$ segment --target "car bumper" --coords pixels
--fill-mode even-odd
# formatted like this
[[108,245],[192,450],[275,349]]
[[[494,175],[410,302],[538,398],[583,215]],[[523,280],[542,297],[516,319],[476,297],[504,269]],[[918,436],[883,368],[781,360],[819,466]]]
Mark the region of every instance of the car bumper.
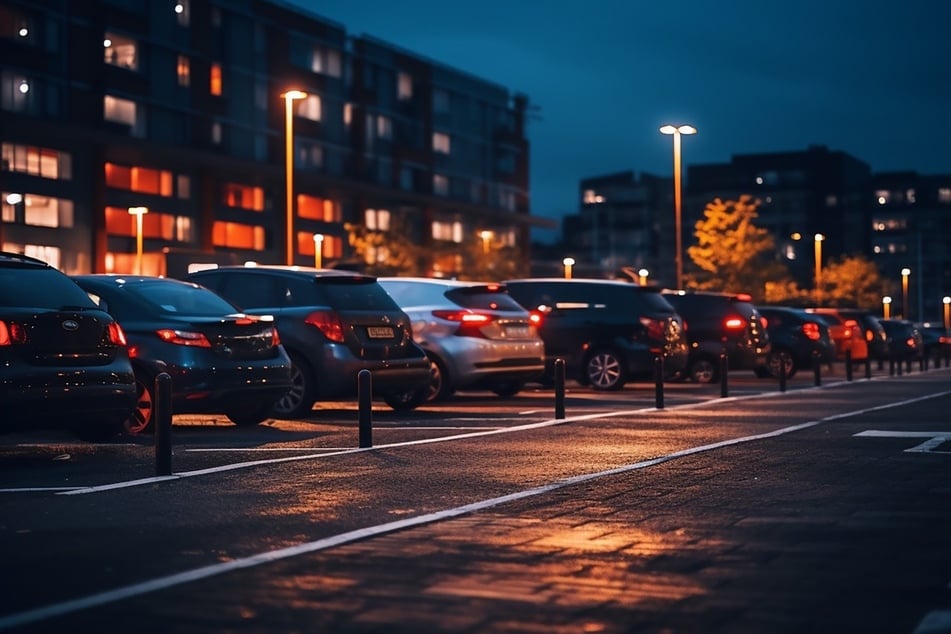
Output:
[[314,364],[317,369],[318,399],[327,399],[351,397],[357,394],[358,378],[359,371],[366,369],[370,372],[373,394],[401,393],[428,387],[431,381],[430,360],[420,351],[420,356],[385,360],[368,360],[355,358],[346,347],[336,345],[323,347],[323,356]]
[[436,357],[445,365],[453,386],[459,388],[495,380],[532,380],[543,375],[545,364],[543,341],[504,342],[466,337],[452,337],[435,345],[424,347],[427,353]]

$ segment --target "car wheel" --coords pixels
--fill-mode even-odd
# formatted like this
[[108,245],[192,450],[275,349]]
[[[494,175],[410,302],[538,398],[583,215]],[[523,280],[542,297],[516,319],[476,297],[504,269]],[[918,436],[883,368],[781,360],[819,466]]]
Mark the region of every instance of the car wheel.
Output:
[[626,374],[623,361],[615,351],[607,349],[597,351],[588,358],[585,367],[585,378],[595,390],[619,390],[623,387],[626,380]]
[[688,372],[690,379],[696,383],[707,384],[714,382],[718,379],[718,371],[717,366],[713,359],[706,357],[702,357],[693,361],[690,365]]
[[427,400],[427,396],[429,393],[429,388],[424,388],[414,391],[387,394],[383,396],[383,401],[395,411],[402,412],[414,410]]
[[769,371],[771,375],[777,378],[780,376],[781,363],[785,365],[785,375],[787,379],[792,378],[796,373],[798,369],[793,356],[787,351],[782,350],[774,352],[770,352],[766,360]]
[[497,383],[491,386],[490,390],[497,395],[504,398],[513,396],[521,391],[524,387],[524,383],[518,382],[503,382],[501,383]]
[[291,382],[292,386],[271,408],[273,415],[279,418],[299,418],[310,413],[316,400],[316,387],[314,373],[309,364],[298,355],[291,354]]
[[430,357],[430,364],[431,382],[429,388],[426,392],[426,396],[425,401],[432,401],[443,400],[449,397],[453,391],[451,387],[449,374],[445,366],[441,361],[434,357]]
[[236,426],[255,426],[267,420],[270,416],[273,406],[247,403],[242,406],[226,411],[227,416]]
[[137,435],[151,433],[154,429],[155,378],[152,374],[140,373],[135,375],[136,391],[136,404],[131,417],[126,420],[123,425],[125,433],[132,435]]

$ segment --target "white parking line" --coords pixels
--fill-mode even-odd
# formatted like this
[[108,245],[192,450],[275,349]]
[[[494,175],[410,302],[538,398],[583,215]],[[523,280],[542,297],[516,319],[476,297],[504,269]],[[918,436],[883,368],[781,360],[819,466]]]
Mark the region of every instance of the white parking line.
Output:
[[[604,477],[631,472],[685,457],[722,448],[780,436],[812,427],[830,421],[884,409],[896,407],[951,394],[950,390],[942,392],[827,417],[763,433],[731,439],[685,449],[662,456],[607,470],[566,478],[556,482],[481,501],[424,515],[358,529],[290,547],[264,552],[248,557],[206,566],[87,596],[0,617],[0,629],[11,628],[161,590],[235,571],[324,550],[356,541],[408,528],[432,523],[492,508],[503,504],[544,494]],[[561,424],[569,419],[535,425]],[[425,444],[425,440],[404,444]],[[606,416],[588,416],[583,418],[588,419]]]

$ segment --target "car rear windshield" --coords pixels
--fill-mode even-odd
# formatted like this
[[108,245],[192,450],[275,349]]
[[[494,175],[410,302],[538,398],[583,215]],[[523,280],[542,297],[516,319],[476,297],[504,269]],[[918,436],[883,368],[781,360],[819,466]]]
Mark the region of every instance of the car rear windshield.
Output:
[[97,307],[80,287],[58,270],[50,268],[3,267],[0,271],[0,307],[26,307],[46,309],[59,309],[68,308],[93,309]]
[[171,314],[179,314],[191,316],[220,316],[240,311],[224,299],[207,289],[184,284],[154,282],[138,284],[127,288],[128,292],[142,302],[155,307],[158,311]]
[[325,277],[316,279],[317,283],[312,285],[319,300],[317,304],[326,304],[338,310],[376,310],[399,311],[400,309],[392,298],[374,278],[364,277]]
[[522,306],[506,293],[491,290],[486,287],[464,287],[451,289],[445,293],[446,297],[455,303],[465,308],[477,310],[525,311]]

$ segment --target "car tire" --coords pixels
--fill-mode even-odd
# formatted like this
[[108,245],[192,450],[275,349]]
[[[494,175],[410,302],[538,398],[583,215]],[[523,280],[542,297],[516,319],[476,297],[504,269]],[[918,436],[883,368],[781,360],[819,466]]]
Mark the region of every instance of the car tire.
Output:
[[226,411],[226,415],[235,425],[243,427],[249,427],[257,425],[267,420],[271,417],[273,406],[247,403],[239,407]]
[[797,365],[793,356],[788,350],[777,350],[769,353],[766,360],[768,371],[774,377],[779,379],[780,371],[780,363],[785,363],[786,371],[785,377],[790,380],[796,373],[798,369]]
[[290,353],[291,365],[291,380],[292,386],[271,408],[272,415],[277,418],[293,419],[302,417],[310,413],[316,400],[316,391],[315,375],[312,368],[300,355]]
[[717,363],[710,357],[704,356],[698,358],[691,362],[688,371],[689,378],[694,382],[702,384],[707,384],[715,382],[719,377],[719,373]]
[[434,356],[430,356],[430,361],[431,383],[426,395],[424,402],[428,402],[444,400],[450,397],[453,392],[451,385],[450,377],[445,365],[441,360]]
[[390,393],[383,396],[383,401],[396,412],[402,412],[411,411],[415,409],[425,402],[429,393],[429,388],[422,388],[418,390],[398,393]]
[[154,433],[155,381],[155,376],[146,372],[137,372],[135,376],[136,390],[136,403],[132,415],[123,422],[123,429],[126,434],[133,435],[140,435]]
[[614,391],[622,389],[626,381],[626,371],[623,358],[615,350],[606,348],[597,350],[586,359],[584,376],[586,380],[596,391]]

